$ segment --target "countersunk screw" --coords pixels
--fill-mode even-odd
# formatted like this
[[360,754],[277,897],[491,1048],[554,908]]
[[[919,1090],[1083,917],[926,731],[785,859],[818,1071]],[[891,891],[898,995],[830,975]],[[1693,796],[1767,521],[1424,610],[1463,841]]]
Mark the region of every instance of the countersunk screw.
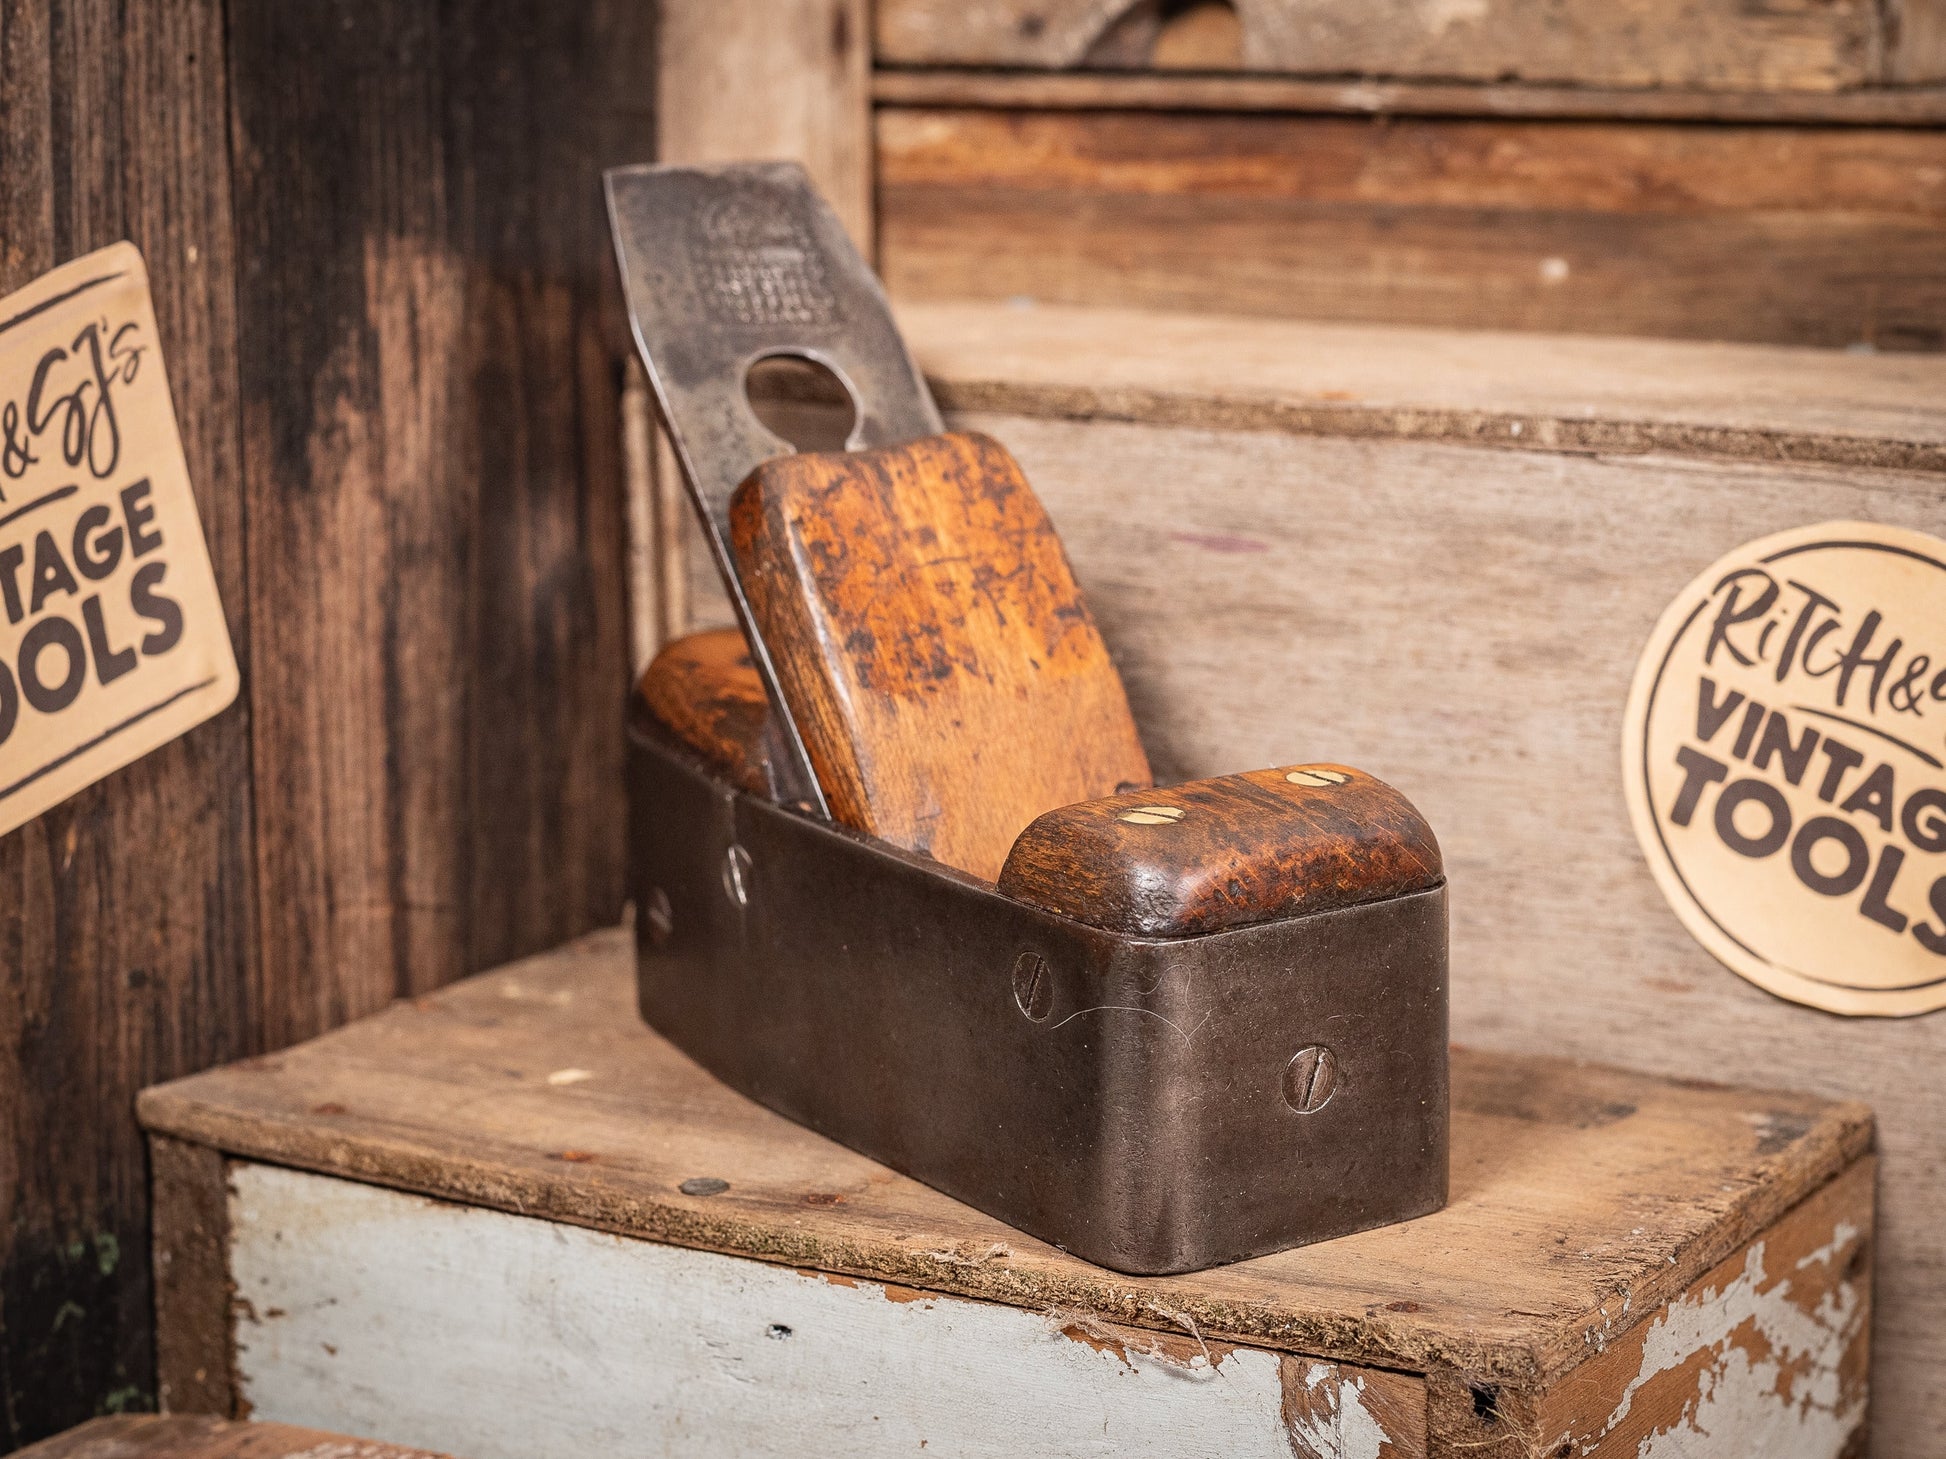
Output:
[[1304,1114],[1315,1112],[1327,1103],[1335,1091],[1338,1079],[1338,1064],[1335,1054],[1323,1045],[1311,1045],[1298,1050],[1287,1067],[1282,1082],[1283,1097],[1294,1111]]
[[1050,1014],[1053,1002],[1053,981],[1043,956],[1029,950],[1020,954],[1014,966],[1012,983],[1015,1000],[1022,1014],[1032,1022],[1043,1022]]
[[657,887],[652,889],[647,900],[646,916],[651,942],[658,947],[666,944],[673,932],[673,915],[669,898],[663,888]]
[[748,906],[752,871],[752,863],[748,854],[740,845],[732,843],[727,852],[722,874],[723,887],[727,895],[734,904],[741,908]]

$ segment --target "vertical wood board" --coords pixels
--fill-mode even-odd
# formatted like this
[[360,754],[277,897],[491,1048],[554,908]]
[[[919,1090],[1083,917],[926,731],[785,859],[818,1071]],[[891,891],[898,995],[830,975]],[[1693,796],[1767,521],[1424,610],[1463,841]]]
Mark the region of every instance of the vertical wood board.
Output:
[[244,278],[245,440],[258,672],[255,731],[267,1039],[286,1042],[612,917],[621,900],[620,728],[615,695],[627,679],[617,337],[602,300],[609,267],[598,179],[603,165],[650,155],[652,122],[644,87],[649,18],[636,6],[594,3],[546,11],[502,4],[454,17],[422,3],[365,11],[268,6],[235,11],[231,39],[240,244],[252,263]]
[[[142,1085],[251,1052],[256,957],[249,706],[240,704],[0,839],[0,1450],[106,1412],[147,1406],[153,1391],[146,1169],[131,1103]],[[144,252],[183,447],[224,606],[247,674],[249,621],[237,415],[238,388],[223,7],[197,0],[163,6],[0,3],[0,294],[61,262],[126,237]]]
[[793,160],[802,163],[867,259],[873,254],[872,144],[869,127],[870,34],[866,0],[661,0],[656,61],[657,161],[705,164],[760,160]]

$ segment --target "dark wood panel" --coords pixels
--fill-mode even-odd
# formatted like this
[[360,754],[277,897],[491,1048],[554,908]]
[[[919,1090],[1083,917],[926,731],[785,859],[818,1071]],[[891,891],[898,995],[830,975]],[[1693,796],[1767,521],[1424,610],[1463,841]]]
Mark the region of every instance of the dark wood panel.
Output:
[[909,297],[1013,297],[1307,318],[1921,349],[1946,346],[1946,252],[1937,245],[1946,211],[1946,132],[1550,122],[1368,121],[1296,116],[1094,112],[1026,113],[888,108],[878,114],[882,267],[894,291]]
[[551,8],[506,0],[451,12],[428,2],[371,7],[347,3],[241,7],[233,15],[232,49],[242,281],[245,447],[258,674],[256,744],[268,1037],[281,1043],[615,917],[621,904],[620,708],[629,678],[624,624],[617,347],[603,317],[609,262],[598,181],[602,165],[651,156],[649,97],[625,58],[649,56],[646,7],[620,1]]
[[[146,1170],[131,1103],[140,1086],[250,1051],[250,989],[255,971],[248,706],[243,703],[0,840],[0,1447],[11,1447],[105,1411],[149,1406],[153,1389]],[[221,3],[211,0],[129,7],[93,0],[57,4],[0,2],[0,290],[11,290],[60,261],[126,237],[144,250],[190,472],[240,658],[248,641],[237,430],[234,294]]]

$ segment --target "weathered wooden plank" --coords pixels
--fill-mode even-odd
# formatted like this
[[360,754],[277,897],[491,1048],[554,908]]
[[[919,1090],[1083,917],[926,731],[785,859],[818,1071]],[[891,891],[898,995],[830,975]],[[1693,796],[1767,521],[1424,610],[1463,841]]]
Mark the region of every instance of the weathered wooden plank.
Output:
[[651,154],[641,71],[650,17],[636,5],[598,3],[545,10],[506,3],[443,16],[430,4],[391,5],[348,26],[333,8],[246,8],[231,15],[240,240],[253,265],[245,280],[245,432],[257,670],[255,735],[263,937],[276,979],[261,995],[267,1036],[280,1043],[612,916],[621,899],[620,729],[614,693],[627,678],[617,356],[600,314],[608,254],[598,186],[601,167]]
[[1705,1452],[1752,1456],[1863,1452],[1871,1352],[1873,1159],[1862,1160],[1654,1315],[1597,1343],[1589,1361],[1535,1407],[1542,1452],[1612,1459]]
[[[106,1411],[147,1405],[154,1385],[144,1148],[129,1108],[143,1083],[252,1051],[249,1000],[255,973],[248,708],[239,705],[0,840],[0,1447],[12,1447]],[[248,631],[238,445],[233,253],[221,4],[192,0],[163,7],[29,3],[0,6],[0,292],[10,291],[58,262],[127,237],[144,251],[183,444],[220,590],[240,648]]]
[[[1571,0],[1539,10],[1512,0],[1431,6],[1400,0],[1230,0],[1241,26],[1233,64],[1254,71],[1535,81],[1631,87],[1681,86],[1828,90],[1878,79],[1884,39],[1879,11],[1862,0],[1760,9],[1726,0],[1663,0],[1623,7],[1592,0]],[[1168,64],[1155,50],[1167,34],[1161,6],[1129,0],[1008,0],[973,6],[954,0],[879,0],[874,12],[876,55],[886,64],[1048,68]]]
[[[1493,1381],[1536,1378],[1579,1362],[1611,1296],[1626,1285],[1638,1306],[1663,1302],[1864,1152],[1871,1130],[1865,1110],[1777,1093],[1679,1086],[1614,1070],[1462,1052],[1454,1055],[1453,1204],[1421,1220],[1179,1278],[1126,1278],[1086,1264],[767,1112],[718,1084],[637,1020],[628,939],[610,932],[397,1007],[319,1042],[145,1092],[140,1111],[149,1128],[248,1157],[609,1231],[1039,1308],[1076,1308],[1127,1325],[1205,1334],[1415,1372],[1442,1365]],[[997,968],[997,996],[1005,996],[1011,968]]]
[[1542,453],[1667,454],[1927,472],[1946,471],[1946,361],[1923,355],[1870,356],[1755,346],[1357,326],[1123,310],[906,301],[898,314],[938,398],[947,410],[1077,420],[1115,420],[1193,429],[1457,443]]
[[867,258],[873,250],[872,149],[869,122],[870,35],[866,0],[661,0],[656,59],[657,160],[676,163],[714,163],[784,158],[801,162]]
[[[1299,77],[1282,75],[1077,71],[998,71],[964,68],[877,69],[870,84],[875,103],[928,108],[976,107],[1007,110],[1138,110],[1567,119],[1610,121],[1702,121],[1815,125],[1936,126],[1946,122],[1946,89],[1934,84],[1867,87],[1837,91],[1730,91],[1687,88],[1609,88],[1518,83]],[[1923,83],[1946,71],[1944,64],[1922,77],[1915,59],[1913,81]],[[1913,48],[1929,54],[1932,45],[1946,46],[1946,25],[1938,26],[1943,38]]]
[[428,1452],[274,1423],[239,1423],[203,1416],[130,1415],[98,1419],[21,1451],[24,1459],[442,1459]]
[[155,1273],[156,1401],[165,1412],[232,1415],[236,1410],[232,1315],[233,1288],[228,1263],[230,1236],[226,1162],[217,1150],[156,1135],[149,1140],[152,1210],[151,1254]]
[[1419,1381],[1374,1374],[1392,1405],[1367,1404],[1362,1371],[1322,1362],[1298,1381],[1317,1409],[1345,1407],[1349,1443],[1311,1411],[1287,1426],[1285,1382],[1277,1354],[1221,1342],[1124,1328],[1078,1312],[1036,1311],[633,1240],[247,1162],[236,1165],[232,1255],[243,1311],[237,1336],[244,1395],[257,1415],[453,1449],[478,1459],[528,1459],[535,1453],[640,1455],[715,1452],[766,1455],[909,1453],[928,1446],[955,1453],[1063,1456],[1108,1447],[1118,1454],[1365,1457],[1358,1441],[1380,1432],[1386,1459],[1424,1455],[1424,1402],[1411,1403]]
[[882,270],[894,292],[907,297],[1004,299],[1188,309],[1247,315],[1936,350],[1946,345],[1946,258],[1936,244],[1946,209],[1946,132],[1461,120],[1372,122],[1321,116],[883,109],[878,114]]

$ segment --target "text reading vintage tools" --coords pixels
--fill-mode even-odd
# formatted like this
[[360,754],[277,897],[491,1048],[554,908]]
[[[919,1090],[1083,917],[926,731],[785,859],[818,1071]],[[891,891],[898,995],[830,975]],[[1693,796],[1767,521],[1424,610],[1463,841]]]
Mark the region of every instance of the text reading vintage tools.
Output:
[[[1402,795],[1348,766],[1296,766],[1155,789],[1121,683],[1047,515],[1005,447],[983,436],[947,432],[869,271],[794,165],[613,170],[606,185],[626,296],[656,398],[743,631],[681,640],[653,663],[630,713],[633,858],[642,1014],[722,1078],[774,1108],[1079,1255],[1128,1272],[1185,1271],[1425,1213],[1444,1203],[1447,1171],[1446,912],[1443,866],[1432,832]],[[853,412],[842,451],[794,453],[752,407],[751,372],[780,357],[807,361],[834,376]]]

